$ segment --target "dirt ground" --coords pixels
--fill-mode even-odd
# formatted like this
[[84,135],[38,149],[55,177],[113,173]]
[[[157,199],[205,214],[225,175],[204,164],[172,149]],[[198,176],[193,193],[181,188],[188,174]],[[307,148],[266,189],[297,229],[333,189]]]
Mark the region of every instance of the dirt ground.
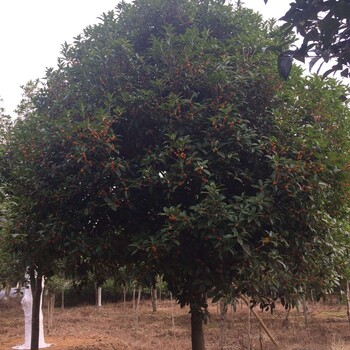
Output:
[[[87,306],[54,310],[52,330],[48,333],[46,309],[44,307],[45,331],[45,341],[53,345],[49,349],[58,350],[190,350],[190,316],[187,309],[182,309],[173,302],[167,300],[158,302],[158,311],[153,314],[150,301],[142,300],[137,319],[131,303],[108,304],[101,307]],[[308,305],[308,328],[305,327],[305,321],[303,313],[293,309],[286,320],[287,312],[281,308],[272,315],[268,312],[257,311],[278,343],[280,350],[350,350],[350,327],[347,321],[345,305],[332,305],[322,304]],[[204,329],[207,350],[271,350],[276,348],[264,332],[247,307],[239,304],[235,313],[231,307],[223,318],[219,313],[217,304],[210,305],[211,319]],[[9,350],[14,346],[24,344],[24,322],[19,300],[0,301],[0,350]]]

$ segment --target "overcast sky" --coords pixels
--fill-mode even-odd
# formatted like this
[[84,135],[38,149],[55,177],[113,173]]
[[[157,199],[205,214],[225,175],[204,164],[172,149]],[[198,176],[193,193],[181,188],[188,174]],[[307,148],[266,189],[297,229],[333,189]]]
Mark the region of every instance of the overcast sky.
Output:
[[[66,41],[71,44],[73,38],[83,31],[84,27],[98,22],[98,17],[104,12],[114,9],[119,0],[0,0],[0,43],[1,47],[0,64],[0,96],[3,100],[2,104],[8,114],[14,115],[13,111],[20,101],[22,92],[20,86],[25,85],[29,80],[44,77],[46,67],[55,67],[61,46]],[[270,0],[266,6],[263,0],[244,0],[245,5],[262,13],[265,18],[273,17],[280,18],[289,7],[290,0]]]

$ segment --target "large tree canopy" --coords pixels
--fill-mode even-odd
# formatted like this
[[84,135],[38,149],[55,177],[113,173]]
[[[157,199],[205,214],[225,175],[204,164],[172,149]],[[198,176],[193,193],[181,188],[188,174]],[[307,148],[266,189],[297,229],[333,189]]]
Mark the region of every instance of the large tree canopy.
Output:
[[[206,311],[206,294],[218,297],[229,293],[235,296],[246,294],[257,300],[267,297],[284,296],[302,290],[308,277],[304,266],[316,266],[316,260],[326,255],[331,259],[337,252],[329,242],[335,232],[339,233],[337,222],[348,202],[347,175],[349,143],[348,108],[339,98],[346,90],[331,80],[321,81],[315,77],[303,78],[297,68],[288,84],[280,80],[275,69],[275,55],[263,48],[288,45],[279,36],[280,31],[251,10],[229,6],[218,0],[137,0],[131,4],[121,3],[116,10],[103,15],[100,24],[88,27],[71,45],[64,44],[57,68],[48,71],[42,86],[32,86],[22,109],[25,116],[15,127],[8,144],[6,166],[9,192],[17,203],[15,229],[21,234],[16,246],[31,265],[50,268],[49,262],[65,257],[73,270],[85,270],[94,266],[111,267],[129,263],[142,264],[145,271],[162,273],[181,304],[191,306],[194,349],[204,349],[201,327]],[[328,279],[330,270],[325,259],[319,280]]]

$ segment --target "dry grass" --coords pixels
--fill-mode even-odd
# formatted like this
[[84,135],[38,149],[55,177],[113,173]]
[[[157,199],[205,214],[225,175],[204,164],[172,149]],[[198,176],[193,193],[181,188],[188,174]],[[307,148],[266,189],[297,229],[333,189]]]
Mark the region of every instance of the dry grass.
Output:
[[330,350],[344,350],[346,349],[346,345],[344,341],[340,339],[338,339],[334,334],[332,340]]
[[[141,302],[139,318],[135,319],[131,303],[127,303],[125,313],[122,304],[110,304],[100,307],[86,306],[62,310],[57,308],[54,313],[53,330],[45,336],[46,342],[54,344],[52,349],[71,350],[190,350],[190,317],[187,309],[181,309],[176,305],[172,305],[169,300],[160,302],[157,313],[152,312],[151,304],[147,299]],[[258,312],[277,341],[281,350],[350,350],[350,328],[347,322],[345,306],[317,304],[309,306],[309,329],[305,328],[303,313],[293,309],[286,321],[286,311],[280,308],[274,314]],[[210,305],[211,318],[209,324],[205,326],[206,350],[238,350],[249,349],[249,342],[251,350],[271,350],[276,348],[260,327],[259,323],[251,315],[250,336],[248,334],[248,308],[242,304],[238,306],[236,313],[231,308],[223,318],[219,313],[216,305]],[[4,350],[23,343],[23,315],[18,301],[0,302],[0,350]]]

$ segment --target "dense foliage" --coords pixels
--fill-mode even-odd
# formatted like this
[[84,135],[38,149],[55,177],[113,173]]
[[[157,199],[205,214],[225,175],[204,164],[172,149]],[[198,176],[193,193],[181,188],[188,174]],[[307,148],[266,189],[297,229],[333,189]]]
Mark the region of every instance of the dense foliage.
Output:
[[[6,228],[8,224],[9,214],[5,185],[6,175],[2,172],[0,172],[0,288],[6,287],[10,284],[16,282],[19,275],[18,271],[18,267],[10,249],[7,244]],[[10,132],[12,124],[10,116],[5,113],[5,109],[0,105],[0,167],[2,167],[4,163],[4,159],[6,152],[6,141]],[[0,98],[0,104],[2,101]]]

